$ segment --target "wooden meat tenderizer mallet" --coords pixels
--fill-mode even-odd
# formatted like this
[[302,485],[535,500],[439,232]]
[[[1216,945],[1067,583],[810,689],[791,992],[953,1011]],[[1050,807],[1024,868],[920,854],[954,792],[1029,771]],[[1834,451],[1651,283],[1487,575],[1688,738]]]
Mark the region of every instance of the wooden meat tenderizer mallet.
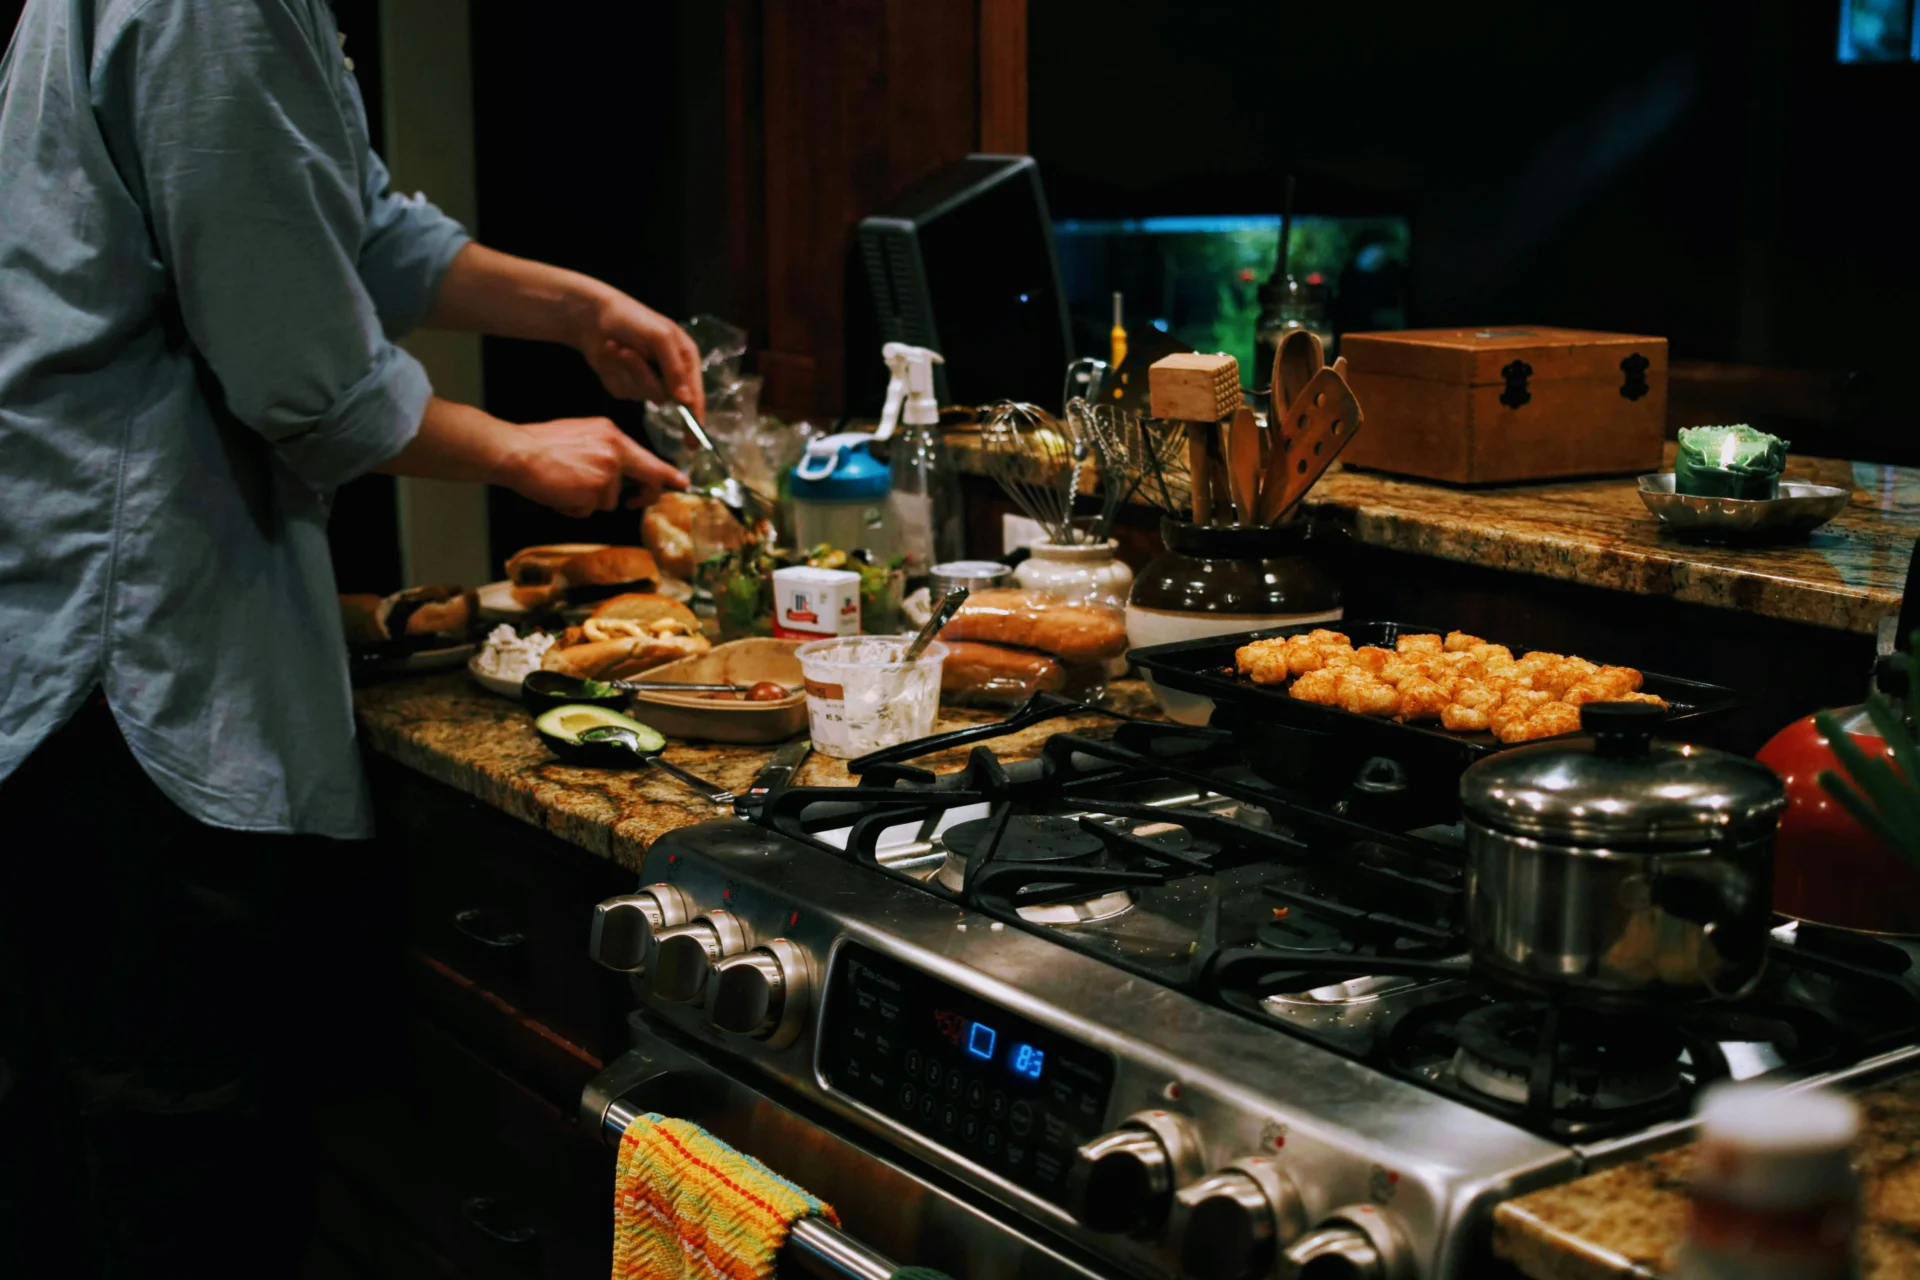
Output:
[[[1210,523],[1213,508],[1212,477],[1220,423],[1232,417],[1242,404],[1237,359],[1226,354],[1175,353],[1153,363],[1149,369],[1150,413],[1157,419],[1186,423],[1193,520],[1197,526]],[[1230,498],[1225,491],[1217,496],[1223,503]]]

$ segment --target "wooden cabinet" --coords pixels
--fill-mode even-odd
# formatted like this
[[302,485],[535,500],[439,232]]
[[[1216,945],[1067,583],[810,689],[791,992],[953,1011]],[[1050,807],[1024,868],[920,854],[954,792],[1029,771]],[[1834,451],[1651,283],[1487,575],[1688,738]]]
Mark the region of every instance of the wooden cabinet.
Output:
[[826,414],[863,407],[842,405],[846,359],[878,359],[878,353],[844,351],[849,252],[858,220],[921,180],[973,152],[1024,154],[1027,146],[1027,0],[855,0],[827,7],[794,0],[729,0],[725,41],[730,252],[738,294],[735,313],[753,333],[766,406],[785,414]]
[[406,1019],[386,1055],[381,1088],[329,1106],[321,1116],[317,1246],[307,1265],[310,1274],[532,1280],[606,1276],[610,1263],[612,1150],[574,1123],[575,1108],[586,1081],[624,1047],[624,1018],[633,1001],[624,979],[592,964],[585,951],[592,905],[633,887],[634,875],[383,758],[369,757],[383,848],[394,862],[393,890],[406,897],[406,936],[394,982],[404,987]]

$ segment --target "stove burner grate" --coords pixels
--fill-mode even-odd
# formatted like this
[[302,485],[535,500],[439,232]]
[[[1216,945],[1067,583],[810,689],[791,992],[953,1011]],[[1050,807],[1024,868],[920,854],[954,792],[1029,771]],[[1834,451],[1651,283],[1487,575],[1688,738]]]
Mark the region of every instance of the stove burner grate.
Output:
[[1550,1073],[1551,1113],[1603,1113],[1655,1103],[1683,1088],[1684,1037],[1668,1022],[1650,1016],[1571,1009],[1558,1011],[1543,1001],[1516,1000],[1487,1005],[1462,1016],[1455,1025],[1455,1071],[1463,1086],[1504,1102],[1526,1104],[1543,1068]]

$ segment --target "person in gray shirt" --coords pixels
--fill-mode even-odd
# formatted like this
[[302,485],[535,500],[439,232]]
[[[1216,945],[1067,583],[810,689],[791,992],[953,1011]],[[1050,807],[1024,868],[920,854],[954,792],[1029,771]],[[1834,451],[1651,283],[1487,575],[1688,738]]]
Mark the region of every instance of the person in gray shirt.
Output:
[[[614,396],[680,400],[703,412],[698,352],[680,327],[603,282],[485,249],[425,199],[391,191],[333,15],[324,0],[29,0],[0,67],[0,811],[0,922],[7,959],[0,1047],[0,1152],[36,1078],[56,1101],[103,1115],[131,1097],[174,1116],[237,1094],[184,1027],[246,1022],[266,989],[229,980],[263,956],[214,950],[217,978],[173,968],[205,932],[152,922],[215,900],[270,917],[276,900],[260,867],[303,838],[358,839],[371,834],[370,804],[359,764],[326,524],[335,489],[366,471],[500,484],[569,514],[613,509],[634,481],[641,500],[687,479],[601,418],[513,425],[435,396],[423,368],[395,341],[419,325],[565,343],[579,349]],[[230,1000],[224,1019],[112,1015],[131,987],[150,1003],[182,990]],[[145,885],[147,908],[115,908],[74,959],[79,894],[103,884],[121,897]],[[196,1061],[195,1084],[160,1085],[143,1074],[162,1039],[172,1062]],[[153,1264],[151,1248],[93,1241],[105,1264]],[[112,1200],[98,1152],[75,1157],[72,1173]],[[173,1169],[191,1144],[147,1146],[147,1168]],[[60,825],[50,841],[26,839],[35,814]]]

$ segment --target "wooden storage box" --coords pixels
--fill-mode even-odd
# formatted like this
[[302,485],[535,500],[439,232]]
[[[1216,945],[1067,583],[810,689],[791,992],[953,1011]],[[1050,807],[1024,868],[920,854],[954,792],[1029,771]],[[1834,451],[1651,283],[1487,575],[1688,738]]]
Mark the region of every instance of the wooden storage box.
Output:
[[1340,338],[1349,382],[1365,413],[1365,430],[1356,435],[1342,457],[1352,465],[1461,484],[1539,480],[1570,476],[1658,471],[1661,462],[1667,400],[1668,349],[1664,338],[1528,326],[1496,328],[1353,333]]

